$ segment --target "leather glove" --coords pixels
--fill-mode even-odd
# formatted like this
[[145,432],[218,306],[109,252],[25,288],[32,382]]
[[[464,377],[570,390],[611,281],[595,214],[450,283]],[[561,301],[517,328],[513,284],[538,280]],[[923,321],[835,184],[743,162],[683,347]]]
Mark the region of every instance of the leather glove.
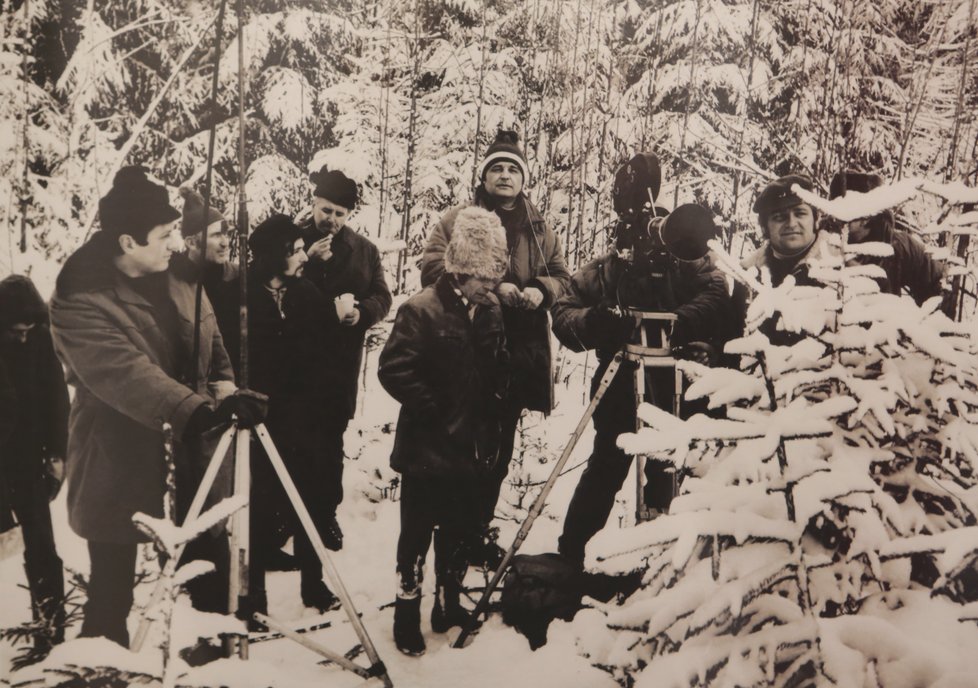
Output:
[[241,390],[223,400],[215,412],[219,419],[219,424],[225,424],[230,422],[233,416],[237,417],[238,426],[242,428],[251,428],[263,422],[267,414],[268,408],[268,396],[251,390]]
[[183,433],[183,440],[187,441],[205,434],[210,430],[228,425],[231,421],[233,416],[237,416],[239,428],[251,428],[263,421],[267,413],[268,399],[266,395],[249,390],[239,390],[234,394],[227,397],[221,402],[216,410],[212,409],[208,404],[202,404],[192,414]]
[[684,345],[677,346],[672,348],[672,354],[676,359],[693,361],[710,367],[714,367],[718,360],[719,354],[716,348],[707,343],[699,341],[695,341]]

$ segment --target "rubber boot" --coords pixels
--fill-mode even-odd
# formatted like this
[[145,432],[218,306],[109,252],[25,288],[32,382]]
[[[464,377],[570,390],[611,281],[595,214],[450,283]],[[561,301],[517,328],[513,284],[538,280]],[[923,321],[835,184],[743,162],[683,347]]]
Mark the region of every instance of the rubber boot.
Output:
[[398,597],[395,602],[394,625],[393,631],[396,647],[405,655],[417,657],[424,654],[426,647],[420,628],[420,607],[421,599],[420,596],[408,599]]

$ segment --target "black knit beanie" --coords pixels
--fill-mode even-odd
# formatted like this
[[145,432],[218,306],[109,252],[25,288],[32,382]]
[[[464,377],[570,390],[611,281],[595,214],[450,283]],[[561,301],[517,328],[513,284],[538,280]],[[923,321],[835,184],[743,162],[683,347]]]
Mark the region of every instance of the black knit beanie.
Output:
[[181,216],[180,212],[171,206],[166,188],[149,180],[147,176],[147,168],[140,166],[127,166],[120,169],[114,176],[112,189],[99,201],[99,215],[101,227],[106,233],[116,236],[129,234],[140,240],[154,227],[172,222]]

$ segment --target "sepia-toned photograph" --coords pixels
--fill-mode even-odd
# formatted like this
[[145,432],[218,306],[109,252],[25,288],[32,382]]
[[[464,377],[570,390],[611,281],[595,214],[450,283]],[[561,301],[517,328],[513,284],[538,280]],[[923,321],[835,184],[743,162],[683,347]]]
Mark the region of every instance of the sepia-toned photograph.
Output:
[[0,0],[0,636],[0,688],[100,688],[975,688],[978,684],[978,244],[978,11],[975,0]]

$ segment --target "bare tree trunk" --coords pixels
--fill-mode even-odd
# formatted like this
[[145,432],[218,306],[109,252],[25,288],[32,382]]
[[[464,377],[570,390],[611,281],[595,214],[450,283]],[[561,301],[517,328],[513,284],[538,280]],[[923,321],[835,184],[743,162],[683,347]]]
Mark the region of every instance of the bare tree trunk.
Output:
[[487,10],[487,6],[488,0],[484,0],[482,7],[482,26],[481,49],[481,60],[479,74],[479,85],[475,134],[473,140],[473,164],[470,184],[470,188],[475,188],[477,181],[476,176],[479,157],[479,144],[481,132],[482,118],[482,109],[484,94],[486,56]]
[[[417,87],[420,73],[421,59],[420,2],[416,0],[414,16],[414,39],[412,44],[413,58],[413,65],[411,77],[410,100],[410,109],[408,133],[408,150],[405,171],[400,239],[406,243],[411,223],[413,164],[416,147],[416,131],[418,100]],[[404,270],[407,250],[403,248],[398,254],[395,278],[395,282],[397,293],[402,293],[405,288]]]
[[[684,161],[686,136],[695,81],[698,54],[699,50],[698,33],[701,20],[701,0],[697,0],[695,22],[692,43],[694,47],[691,61],[690,78],[685,106],[678,158],[678,162],[681,166]],[[678,204],[679,186],[678,182],[683,170],[678,170],[676,184],[674,189],[673,208]]]

